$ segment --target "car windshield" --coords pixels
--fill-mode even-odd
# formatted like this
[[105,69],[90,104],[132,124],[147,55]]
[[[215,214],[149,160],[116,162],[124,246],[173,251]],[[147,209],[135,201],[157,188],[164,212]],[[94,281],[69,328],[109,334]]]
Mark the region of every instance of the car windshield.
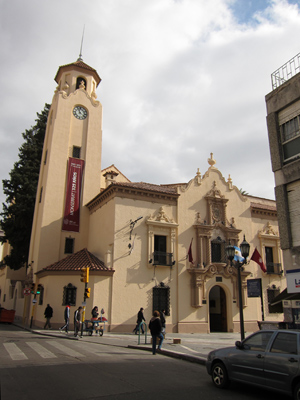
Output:
[[265,350],[270,339],[273,334],[273,332],[267,331],[260,331],[262,332],[258,332],[247,339],[244,340],[243,344],[243,348],[247,350],[258,351],[265,351]]

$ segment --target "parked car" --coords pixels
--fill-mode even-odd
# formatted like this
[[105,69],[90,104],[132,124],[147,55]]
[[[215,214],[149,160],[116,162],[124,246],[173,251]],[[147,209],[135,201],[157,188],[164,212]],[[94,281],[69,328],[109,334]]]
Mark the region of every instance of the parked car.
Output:
[[214,350],[209,353],[206,364],[207,372],[211,375],[213,384],[219,388],[226,388],[231,381],[241,382],[262,387],[266,389],[270,389],[294,396],[294,400],[300,400],[300,331],[292,330],[263,330],[252,334],[246,338],[242,342],[237,341],[234,347],[230,347]]

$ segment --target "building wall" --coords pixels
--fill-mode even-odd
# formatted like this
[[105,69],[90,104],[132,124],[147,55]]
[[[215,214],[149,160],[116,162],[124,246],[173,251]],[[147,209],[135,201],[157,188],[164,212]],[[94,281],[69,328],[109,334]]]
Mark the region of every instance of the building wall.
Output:
[[[283,252],[284,265],[286,270],[290,270],[299,269],[300,263],[300,246],[295,244],[295,240],[291,225],[295,222],[290,214],[290,208],[288,199],[289,195],[289,186],[291,183],[300,182],[300,152],[289,159],[285,160],[283,145],[283,138],[280,131],[280,126],[300,114],[300,74],[298,73],[266,96],[267,116],[267,121],[272,168],[274,173],[275,181],[275,192],[277,205],[281,245]],[[299,141],[298,135],[294,137],[295,140]]]

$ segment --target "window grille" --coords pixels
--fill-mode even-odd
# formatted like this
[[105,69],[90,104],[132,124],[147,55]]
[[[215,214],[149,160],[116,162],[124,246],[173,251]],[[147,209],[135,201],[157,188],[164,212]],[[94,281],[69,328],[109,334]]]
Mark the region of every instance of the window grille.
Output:
[[64,287],[63,298],[63,305],[65,306],[69,304],[71,306],[75,306],[76,304],[76,300],[77,288],[70,283],[68,285]]
[[165,315],[168,316],[170,315],[170,288],[162,283],[161,284],[153,288],[153,311],[158,310],[158,311],[165,310]]

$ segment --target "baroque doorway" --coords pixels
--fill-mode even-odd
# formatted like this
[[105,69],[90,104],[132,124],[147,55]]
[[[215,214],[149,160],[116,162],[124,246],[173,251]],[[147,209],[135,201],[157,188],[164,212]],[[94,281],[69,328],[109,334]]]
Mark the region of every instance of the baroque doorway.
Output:
[[210,290],[209,297],[209,306],[210,328],[210,332],[227,332],[227,315],[226,298],[226,294],[224,290],[221,286],[217,285]]

